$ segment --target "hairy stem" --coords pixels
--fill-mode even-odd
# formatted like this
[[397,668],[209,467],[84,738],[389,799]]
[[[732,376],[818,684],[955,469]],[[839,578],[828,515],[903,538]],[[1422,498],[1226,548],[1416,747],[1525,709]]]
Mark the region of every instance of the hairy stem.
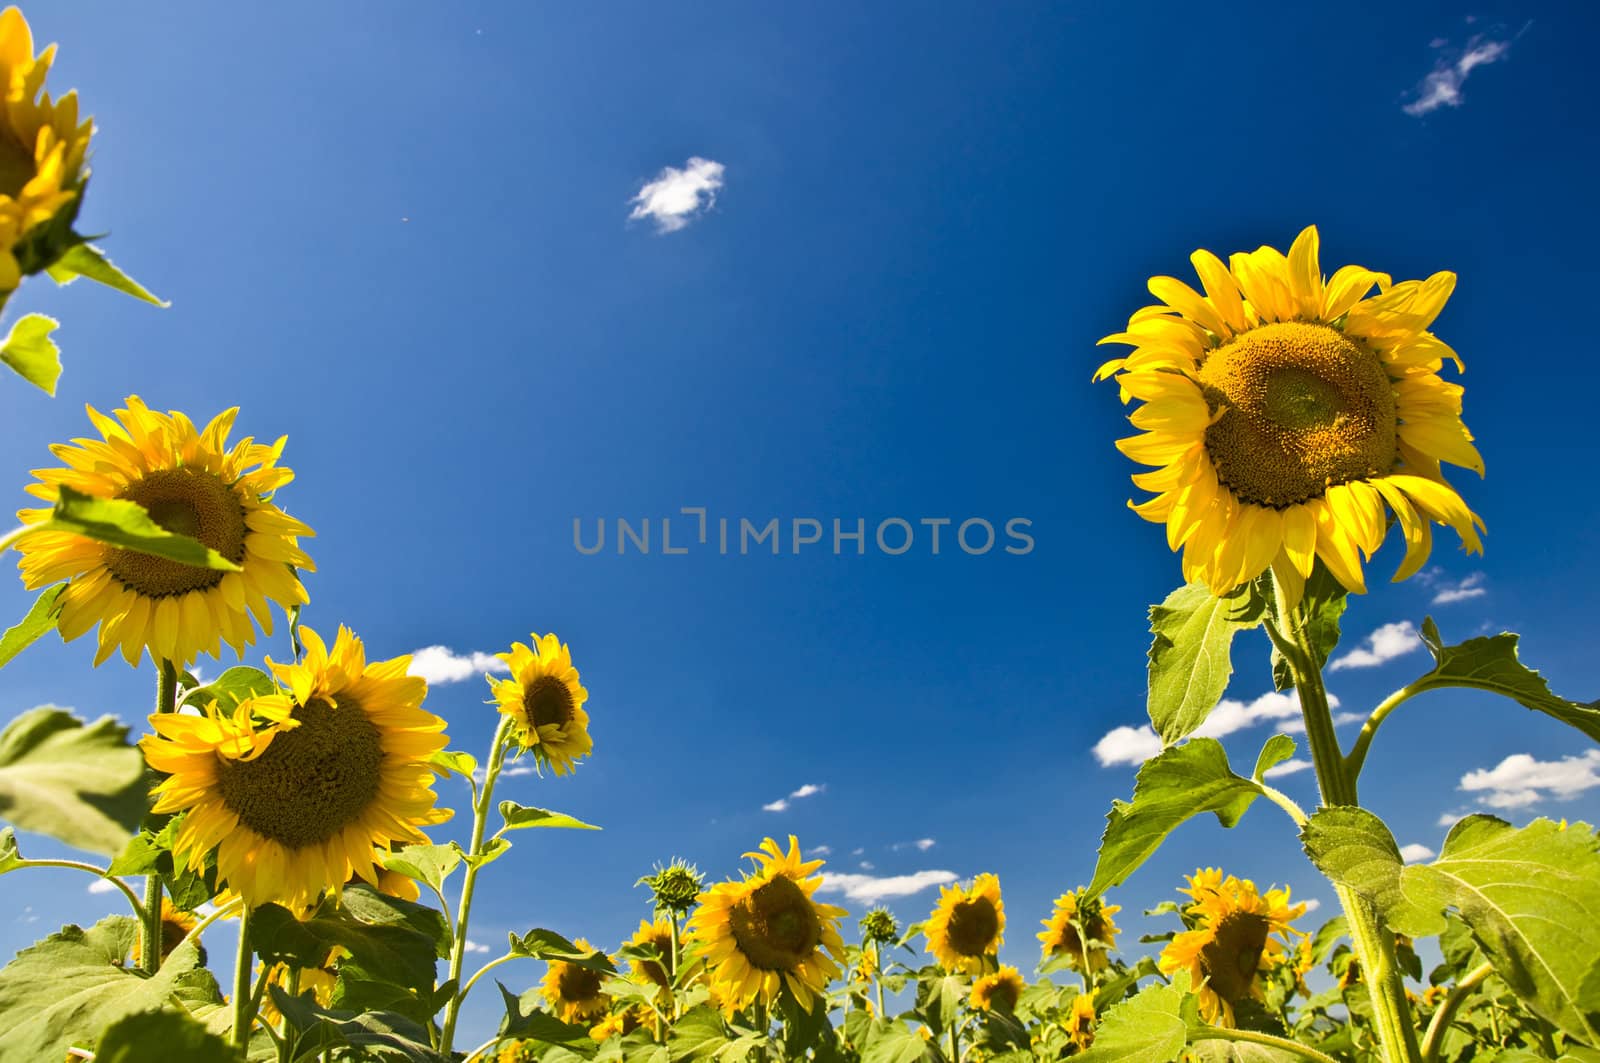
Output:
[[[151,873],[146,876],[143,911],[141,965],[146,973],[154,974],[159,967],[161,956],[161,918],[162,884],[159,874]],[[171,661],[161,661],[158,667],[158,683],[155,710],[156,714],[169,714],[175,710],[177,681],[177,672]]]
[[240,910],[239,938],[234,975],[232,1044],[243,1050],[248,1044],[255,1009],[250,977],[253,954],[249,942],[249,922],[251,913],[249,906],[245,905]]
[[1390,695],[1374,709],[1364,724],[1345,760],[1345,772],[1352,781],[1358,779],[1371,743],[1378,729],[1387,717],[1401,704],[1425,689],[1419,682],[1401,688]]
[[1189,1031],[1190,1041],[1219,1040],[1249,1043],[1272,1047],[1320,1063],[1339,1063],[1334,1058],[1313,1048],[1288,1039],[1254,1031],[1210,1026]]
[[55,859],[21,859],[12,865],[14,869],[33,867],[46,868],[53,867],[79,870],[95,875],[108,881],[118,888],[128,899],[137,917],[143,919],[146,909],[138,894],[120,878],[110,874],[107,869],[78,861]]
[[1492,964],[1485,962],[1467,974],[1452,988],[1431,1019],[1423,1039],[1421,1050],[1422,1063],[1437,1063],[1445,1035],[1456,1013],[1481,983],[1493,973]]

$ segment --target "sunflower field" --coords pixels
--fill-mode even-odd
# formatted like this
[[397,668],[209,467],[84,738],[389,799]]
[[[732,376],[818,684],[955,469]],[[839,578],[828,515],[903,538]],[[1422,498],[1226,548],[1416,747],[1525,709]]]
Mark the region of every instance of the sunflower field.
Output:
[[[1432,663],[1367,713],[1352,739],[1338,735],[1324,679],[1354,596],[1367,594],[1370,562],[1390,538],[1400,582],[1424,570],[1437,528],[1478,554],[1484,524],[1450,478],[1485,469],[1463,417],[1462,358],[1431,329],[1457,284],[1450,271],[1408,280],[1353,264],[1325,271],[1314,225],[1275,249],[1190,255],[1193,280],[1156,275],[1093,378],[1114,386],[1136,432],[1114,444],[1135,465],[1133,512],[1162,528],[1183,582],[1149,612],[1148,714],[1161,747],[1140,766],[1131,795],[1111,801],[1099,847],[1047,912],[1008,907],[997,872],[945,884],[928,906],[853,910],[821,899],[825,862],[793,836],[751,837],[745,872],[718,882],[670,852],[641,854],[637,930],[621,941],[535,925],[493,950],[468,947],[480,879],[528,874],[516,851],[546,830],[591,831],[599,825],[505,798],[499,784],[524,767],[552,790],[596,757],[581,657],[555,632],[512,633],[481,677],[496,729],[487,749],[456,750],[409,655],[376,660],[357,633],[308,606],[314,530],[295,515],[293,456],[266,410],[162,411],[131,395],[119,409],[89,409],[79,438],[11,443],[53,457],[23,488],[35,501],[3,539],[35,604],[0,640],[0,668],[47,634],[93,648],[93,663],[153,675],[154,703],[137,729],[47,706],[21,713],[0,734],[0,876],[77,872],[115,907],[43,936],[0,969],[0,1063],[402,1060],[423,1063],[764,1061],[1246,1063],[1600,1063],[1600,841],[1589,823],[1465,815],[1429,861],[1408,860],[1390,827],[1361,801],[1362,770],[1386,720],[1413,700],[1446,687],[1489,692],[1570,728],[1574,747],[1600,741],[1600,706],[1559,695],[1521,659],[1515,633],[1446,642],[1430,619],[1419,629]],[[0,303],[80,278],[164,306],[77,230],[93,127],[73,93],[46,89],[56,47],[41,49],[15,6],[0,14]],[[1157,934],[1132,937],[1118,892],[1185,821],[1209,816],[1229,828],[1247,814],[1291,822],[1302,852],[1339,901],[1318,919],[1288,889],[1231,874],[1226,857],[1166,885]],[[1264,631],[1276,688],[1296,696],[1302,725],[1267,738],[1253,764],[1231,763],[1219,740],[1198,734],[1227,688],[1238,634]],[[52,318],[32,312],[11,324],[0,357],[27,384],[55,396],[62,366]],[[1307,808],[1273,784],[1273,769],[1303,752],[1316,774],[1318,804]],[[501,1000],[499,1028],[468,1035],[462,1005],[472,993]],[[63,842],[84,859],[30,856],[28,834]],[[1031,970],[1000,961],[1005,941],[1038,942]],[[239,944],[230,956],[207,950],[207,932],[226,925]],[[197,667],[243,656],[261,640],[265,666]],[[429,833],[455,816],[466,843]],[[448,808],[444,781],[471,794],[463,808]]]

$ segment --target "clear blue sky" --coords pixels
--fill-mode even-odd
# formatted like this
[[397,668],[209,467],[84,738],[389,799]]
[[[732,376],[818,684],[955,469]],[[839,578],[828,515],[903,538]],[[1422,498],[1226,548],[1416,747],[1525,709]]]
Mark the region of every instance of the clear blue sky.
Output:
[[[1383,625],[1434,613],[1449,640],[1511,627],[1559,693],[1595,698],[1596,470],[1593,305],[1598,14],[1582,4],[1526,3],[1490,13],[1438,3],[1311,9],[1249,2],[1216,19],[1192,5],[1064,5],[343,5],[28,5],[38,39],[62,44],[52,88],[76,85],[99,126],[84,222],[115,259],[174,304],[165,312],[102,291],[30,281],[11,306],[60,316],[65,373],[55,401],[14,380],[0,389],[7,440],[0,477],[20,489],[53,442],[86,432],[83,402],[111,408],[129,393],[200,418],[238,403],[242,432],[289,438],[283,506],[316,528],[309,623],[353,626],[379,658],[434,644],[487,653],[551,628],[570,642],[589,691],[596,753],[574,779],[511,778],[503,795],[603,823],[605,832],[525,836],[488,876],[471,938],[490,944],[539,924],[613,948],[648,910],[636,877],[677,854],[722,877],[767,833],[832,847],[829,869],[858,874],[999,873],[1011,921],[1005,958],[1031,967],[1035,930],[1057,892],[1088,880],[1105,810],[1132,790],[1133,769],[1092,755],[1104,733],[1143,720],[1145,610],[1180,578],[1160,532],[1125,509],[1133,468],[1111,445],[1129,431],[1112,386],[1090,384],[1098,339],[1143,303],[1149,274],[1186,274],[1189,251],[1284,247],[1307,222],[1322,227],[1324,270],[1352,261],[1408,278],[1450,268],[1461,281],[1436,330],[1465,357],[1466,416],[1489,466],[1487,481],[1454,477],[1489,528],[1485,557],[1467,559],[1440,533],[1434,584],[1385,585],[1402,552],[1391,542],[1347,618],[1347,647]],[[1405,842],[1439,848],[1441,815],[1480,806],[1460,780],[1522,752],[1543,763],[1587,755],[1581,736],[1511,704],[1465,693],[1432,695],[1398,714],[1375,746],[1364,794]],[[854,555],[579,555],[572,518],[663,518],[695,504],[736,520],[1031,519],[1032,553]],[[1333,904],[1276,809],[1261,804],[1235,832],[1192,822],[1116,896],[1129,914],[1172,896],[1180,874],[1206,862]],[[114,661],[91,673],[90,641],[39,644],[5,671],[0,720],[41,702],[142,721],[155,680]],[[6,877],[0,954],[109,907],[67,872]],[[694,156],[725,167],[715,206],[673,233],[627,215],[642,185]],[[432,691],[456,746],[479,753],[495,725],[480,678]],[[1330,677],[1345,710],[1361,710],[1425,668],[1422,652]],[[1508,815],[1595,816],[1600,765],[1564,767],[1572,797],[1518,805]],[[1247,703],[1271,688],[1262,637],[1243,639],[1230,696]],[[1417,115],[1426,77],[1468,67],[1456,101]],[[1264,723],[1226,736],[1247,765],[1271,728]],[[932,889],[889,903],[907,921],[927,913]],[[761,808],[806,783],[826,787],[778,814]],[[1463,580],[1484,593],[1433,606],[1432,597]],[[543,972],[531,962],[500,971],[520,990]],[[492,1023],[492,988],[468,1012],[476,1029]],[[12,583],[0,612],[20,618],[29,599]],[[1281,785],[1310,803],[1314,781],[1303,771]]]

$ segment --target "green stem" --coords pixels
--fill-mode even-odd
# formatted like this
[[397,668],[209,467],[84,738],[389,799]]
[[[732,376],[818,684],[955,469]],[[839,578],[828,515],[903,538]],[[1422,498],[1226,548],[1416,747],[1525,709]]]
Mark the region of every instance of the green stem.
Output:
[[[1290,666],[1306,726],[1306,732],[1324,806],[1357,806],[1359,802],[1355,776],[1349,772],[1336,735],[1320,669],[1316,667],[1302,607],[1289,610],[1281,588],[1275,587],[1277,614],[1282,630],[1268,620],[1269,635]],[[1346,914],[1350,936],[1368,982],[1382,1059],[1386,1063],[1416,1063],[1421,1058],[1417,1035],[1395,951],[1394,935],[1370,903],[1347,887],[1335,883],[1335,891]]]
[[1364,724],[1345,760],[1345,772],[1353,780],[1358,779],[1371,743],[1378,729],[1387,717],[1401,704],[1425,689],[1420,681],[1401,688],[1390,695],[1374,709]]
[[463,1000],[477,981],[488,971],[514,959],[523,958],[510,954],[506,954],[488,962],[467,979],[466,983],[460,987],[457,997]]
[[[146,973],[153,974],[158,970],[161,958],[161,914],[162,882],[159,874],[151,873],[146,876],[143,910],[143,933],[141,964]],[[156,714],[170,714],[175,710],[177,679],[176,669],[170,661],[163,660],[158,667],[158,684],[155,709]]]
[[881,944],[875,940],[872,944],[873,952],[874,978],[877,1008],[877,1018],[881,1021],[886,1021],[883,991],[883,972],[881,964]]
[[485,1053],[497,1046],[504,1039],[497,1035],[471,1051],[465,1058],[464,1063],[473,1063],[483,1057]]
[[76,869],[95,875],[112,883],[126,896],[133,907],[136,916],[142,920],[145,913],[145,907],[139,896],[120,878],[110,874],[108,870],[86,863],[69,860],[47,859],[21,859],[12,865],[13,870],[32,867],[46,868],[50,867]]
[[[464,959],[472,901],[479,865],[475,862],[483,843],[495,782],[502,766],[510,718],[502,715],[493,739],[482,788],[475,794],[473,827],[468,853],[470,857],[465,868],[452,945],[447,981],[456,981],[458,987]],[[440,1042],[441,1053],[448,1057],[452,1049],[455,1029],[465,995],[465,988],[458,988],[447,1007]]]
[[250,976],[253,953],[249,944],[249,931],[250,909],[247,904],[240,909],[239,940],[234,974],[232,1043],[243,1050],[248,1044],[254,1013]]
[[1456,1012],[1477,987],[1493,973],[1492,964],[1485,962],[1464,976],[1451,989],[1431,1019],[1423,1039],[1421,1050],[1422,1063],[1437,1063],[1445,1035]]
[[1313,1048],[1291,1040],[1255,1031],[1207,1026],[1189,1031],[1190,1041],[1219,1040],[1249,1043],[1272,1047],[1320,1063],[1339,1063],[1334,1058]]
[[960,1057],[959,1028],[959,1019],[957,1018],[951,1022],[949,1029],[950,1035],[950,1063],[959,1063]]
[[671,929],[668,980],[672,1018],[675,1023],[679,1017],[679,1012],[677,979],[680,962],[681,943],[680,938],[679,913],[672,909],[669,913],[669,924]]

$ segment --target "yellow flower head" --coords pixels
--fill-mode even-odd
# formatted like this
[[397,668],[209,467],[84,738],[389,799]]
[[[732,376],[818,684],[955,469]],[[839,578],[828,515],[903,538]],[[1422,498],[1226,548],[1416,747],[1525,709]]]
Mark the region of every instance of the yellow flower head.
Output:
[[[38,532],[19,541],[22,582],[32,590],[66,579],[58,625],[63,638],[73,640],[99,624],[98,666],[117,649],[135,666],[147,648],[153,660],[185,665],[201,652],[219,657],[222,640],[240,654],[255,638],[251,614],[268,635],[273,631],[269,601],[290,609],[309,601],[295,571],[315,568],[296,540],[314,533],[268,500],[274,491],[294,478],[291,470],[276,465],[285,440],[268,447],[245,437],[230,447],[226,441],[238,409],[225,410],[200,431],[182,412],[158,413],[133,396],[113,419],[90,407],[87,412],[102,439],[82,438],[51,448],[66,467],[36,470],[27,491],[53,506],[63,486],[99,498],[131,500],[143,506],[162,528],[192,536],[240,566],[240,572],[224,572],[112,547],[70,532]],[[26,525],[48,520],[52,509],[22,509],[17,516]]]
[[1087,1050],[1093,1043],[1096,1017],[1092,994],[1081,993],[1073,998],[1071,1008],[1063,1023],[1070,1041],[1080,1051]]
[[997,971],[977,979],[972,986],[969,997],[969,1004],[975,1011],[996,1011],[1006,1014],[1013,1012],[1026,986],[1018,970],[1010,965],[1001,965]]
[[[337,965],[339,960],[350,954],[343,947],[335,946],[327,954],[320,966],[299,968],[297,981],[299,993],[312,992],[315,1003],[324,1008],[330,1006],[337,981]],[[257,1021],[276,1027],[283,1018],[269,991],[263,995]],[[290,983],[290,971],[287,965],[279,963],[273,965],[267,977],[268,983],[278,986],[287,993]],[[258,975],[266,965],[257,963]]]
[[[551,1008],[565,1023],[587,1022],[604,1015],[610,1007],[611,998],[601,990],[605,976],[601,972],[575,963],[557,960],[549,963],[547,971],[541,983],[541,993]],[[587,940],[578,938],[573,943],[579,952],[589,953],[595,951]]]
[[1229,876],[1221,880],[1203,870],[1190,878],[1189,894],[1196,899],[1184,911],[1194,928],[1176,935],[1161,953],[1157,965],[1164,975],[1186,970],[1197,989],[1201,1014],[1210,1023],[1232,1027],[1235,1006],[1247,999],[1263,1000],[1262,974],[1283,960],[1287,938],[1302,933],[1288,924],[1305,913],[1305,904],[1290,906],[1289,889],[1273,889],[1260,895],[1253,882]]
[[1115,948],[1118,929],[1111,915],[1121,910],[1119,906],[1105,904],[1097,898],[1081,899],[1082,890],[1066,892],[1057,899],[1052,917],[1041,922],[1046,929],[1037,935],[1044,959],[1060,954],[1065,955],[1072,969],[1090,973],[1102,971],[1107,963],[1107,951]]
[[488,678],[499,711],[513,721],[513,735],[524,750],[531,750],[540,762],[549,764],[558,776],[572,772],[576,760],[592,753],[592,743],[588,731],[589,718],[583,707],[588,695],[572,662],[570,649],[553,634],[534,635],[531,646],[514,643],[510,652],[496,655],[510,667],[511,677],[503,679]]
[[924,928],[929,950],[941,966],[951,971],[981,972],[986,957],[997,953],[1003,942],[1005,917],[998,877],[991,873],[977,875],[970,887],[955,885],[941,888],[940,898]]
[[1286,255],[1270,247],[1233,255],[1227,265],[1204,249],[1191,256],[1206,294],[1173,277],[1153,277],[1148,286],[1160,303],[1134,313],[1126,329],[1100,341],[1131,345],[1133,352],[1102,364],[1095,378],[1115,377],[1123,400],[1140,399],[1131,421],[1143,433],[1116,443],[1125,456],[1156,469],[1132,478],[1156,497],[1131,507],[1148,521],[1166,524],[1169,547],[1183,550],[1183,574],[1220,595],[1269,569],[1295,603],[1317,559],[1351,592],[1364,593],[1363,561],[1380,547],[1391,510],[1402,528],[1408,550],[1395,580],[1413,575],[1429,557],[1433,520],[1457,530],[1468,552],[1481,552],[1482,523],[1441,475],[1441,460],[1484,474],[1483,462],[1461,420],[1462,388],[1439,377],[1445,359],[1462,365],[1454,351],[1428,331],[1454,288],[1454,273],[1394,284],[1388,275],[1346,265],[1325,280],[1318,264],[1318,231],[1308,226]]
[[215,851],[219,877],[253,907],[273,901],[297,911],[312,903],[324,889],[344,884],[354,874],[375,886],[381,881],[376,859],[395,842],[426,843],[419,827],[447,820],[450,810],[436,808],[429,757],[445,746],[444,721],[421,708],[426,682],[407,675],[409,656],[368,664],[361,641],[342,626],[331,651],[311,628],[300,628],[307,653],[302,664],[268,664],[289,692],[248,698],[227,714],[213,702],[202,715],[160,714],[149,717],[154,732],[139,742],[151,767],[169,776],[156,787],[156,813],[188,812],[174,844],[174,855],[198,871]]
[[[654,948],[664,960],[671,957],[673,948],[672,924],[666,919],[658,919],[653,922],[641,920],[638,928],[625,945]],[[664,962],[654,960],[629,958],[628,962],[630,970],[630,980],[642,984],[654,985],[663,990],[671,990],[672,978]]]
[[[164,962],[174,949],[183,942],[198,923],[198,919],[190,912],[177,908],[168,897],[163,896],[161,904],[161,961]],[[132,951],[132,960],[136,966],[141,958],[141,941],[135,940]],[[198,946],[202,965],[205,961],[205,951],[203,946]]]
[[589,1034],[590,1038],[599,1044],[613,1037],[623,1036],[644,1025],[649,1019],[650,1013],[641,1007],[631,1007],[618,1012],[612,1012],[591,1028]]
[[700,896],[700,906],[690,918],[688,939],[708,969],[711,990],[728,1017],[756,1000],[769,1007],[787,987],[801,1007],[809,1011],[831,981],[841,976],[844,946],[838,928],[844,909],[814,901],[813,896],[824,880],[814,873],[824,864],[821,860],[803,861],[796,837],[790,836],[786,853],[773,838],[764,838],[759,851],[744,854],[758,863],[753,875],[715,885]]
[[[42,90],[56,52],[53,44],[36,55],[30,27],[19,9],[13,6],[0,13],[0,84],[6,93],[0,112],[0,294],[13,290],[21,280],[16,244],[36,228],[48,223],[77,198],[88,172],[84,162],[93,129],[92,119],[79,117],[77,93],[73,91],[56,100]],[[29,262],[30,271],[44,268],[50,261]]]

